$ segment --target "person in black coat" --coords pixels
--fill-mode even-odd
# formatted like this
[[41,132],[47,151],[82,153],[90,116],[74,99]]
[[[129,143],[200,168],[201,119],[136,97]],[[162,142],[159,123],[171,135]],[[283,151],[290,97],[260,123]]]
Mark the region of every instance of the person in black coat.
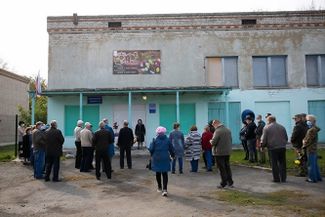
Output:
[[124,127],[119,131],[118,142],[117,144],[120,149],[120,168],[123,169],[124,169],[124,156],[126,152],[127,161],[127,164],[129,169],[132,169],[131,149],[134,139],[134,136],[132,131],[133,130],[128,127],[128,121],[125,120],[123,124]]
[[25,131],[25,135],[23,137],[23,150],[24,164],[27,164],[27,161],[31,160],[30,159],[31,154],[30,154],[31,152],[32,140],[31,127],[27,127]]
[[105,123],[106,122],[102,121],[99,124],[100,130],[96,131],[92,139],[92,143],[95,149],[96,157],[95,156],[96,164],[96,176],[97,180],[100,180],[101,173],[100,172],[101,161],[103,161],[103,169],[105,172],[108,179],[111,179],[111,162],[109,156],[108,150],[108,146],[113,143],[113,138],[111,133],[105,129]]
[[45,150],[46,160],[46,168],[45,181],[49,181],[52,168],[53,166],[53,176],[52,181],[54,182],[58,182],[60,181],[58,175],[59,177],[60,161],[60,157],[62,156],[62,152],[64,140],[64,138],[61,132],[57,127],[57,123],[54,119],[52,122],[51,120],[51,127],[45,132],[46,140],[46,146]]
[[146,131],[145,127],[141,119],[138,119],[137,124],[135,128],[135,134],[137,139],[138,145],[138,149],[142,148]]
[[299,165],[299,172],[297,175],[297,176],[304,177],[307,175],[307,159],[305,151],[302,147],[303,147],[303,140],[308,130],[308,128],[303,119],[303,116],[300,114],[298,114],[293,117],[293,118],[295,121],[295,126],[293,129],[292,135],[290,140],[295,150],[296,150],[297,156],[300,160],[301,163]]
[[256,125],[254,122],[252,117],[248,116],[247,115],[245,122],[246,120],[247,126],[246,131],[246,135],[247,145],[249,153],[249,162],[251,162],[253,163],[257,161],[256,141],[256,132],[255,134]]

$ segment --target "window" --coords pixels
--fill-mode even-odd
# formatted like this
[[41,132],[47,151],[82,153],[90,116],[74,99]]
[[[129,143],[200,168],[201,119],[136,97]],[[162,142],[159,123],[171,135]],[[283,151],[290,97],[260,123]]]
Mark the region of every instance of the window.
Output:
[[256,25],[256,19],[242,19],[242,25]]
[[253,81],[254,87],[286,87],[287,85],[286,73],[287,69],[286,64],[286,56],[270,56],[266,57],[253,57],[253,77],[254,77]]
[[114,28],[121,27],[122,27],[122,23],[120,22],[108,22],[108,27]]
[[207,65],[208,85],[212,86],[233,87],[238,87],[238,57],[208,57],[207,60]]
[[307,55],[306,58],[306,66],[307,82],[307,86],[325,86],[325,55]]

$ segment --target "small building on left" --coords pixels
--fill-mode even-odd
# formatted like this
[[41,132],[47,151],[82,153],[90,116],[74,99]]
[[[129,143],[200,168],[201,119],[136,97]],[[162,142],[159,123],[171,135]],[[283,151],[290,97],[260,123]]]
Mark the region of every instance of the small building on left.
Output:
[[22,76],[16,74],[0,68],[0,145],[5,144],[14,144],[15,140],[15,132],[16,126],[15,119],[15,115],[19,114],[18,109],[19,105],[28,110],[28,103],[29,95],[28,97],[29,82],[30,82],[29,78]]

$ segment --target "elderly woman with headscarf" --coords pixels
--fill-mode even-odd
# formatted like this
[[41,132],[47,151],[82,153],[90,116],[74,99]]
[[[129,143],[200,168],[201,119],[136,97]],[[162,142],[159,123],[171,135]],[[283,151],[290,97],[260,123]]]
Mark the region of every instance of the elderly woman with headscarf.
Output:
[[314,182],[322,181],[322,177],[321,177],[319,168],[317,160],[317,149],[318,137],[318,133],[320,129],[316,124],[316,117],[313,115],[307,115],[306,118],[306,123],[309,129],[308,130],[303,141],[303,148],[306,149],[307,153],[308,174],[308,179],[305,181],[310,182]]
[[[174,150],[172,145],[168,138],[165,134],[166,132],[166,128],[159,126],[156,130],[157,135],[150,145],[149,150],[151,154],[152,158],[152,171],[156,172],[156,178],[158,186],[158,188],[157,192],[162,192],[162,196],[167,196],[168,173],[169,170],[170,172],[170,165],[171,157],[174,157]],[[161,179],[161,175],[163,178],[163,184],[162,186]]]

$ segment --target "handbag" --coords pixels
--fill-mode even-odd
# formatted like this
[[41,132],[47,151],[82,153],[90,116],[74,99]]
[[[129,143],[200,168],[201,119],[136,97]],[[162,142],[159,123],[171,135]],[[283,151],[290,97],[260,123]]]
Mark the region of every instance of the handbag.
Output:
[[147,165],[146,166],[147,169],[151,170],[152,169],[151,165],[152,167],[151,162],[151,158],[150,158]]

